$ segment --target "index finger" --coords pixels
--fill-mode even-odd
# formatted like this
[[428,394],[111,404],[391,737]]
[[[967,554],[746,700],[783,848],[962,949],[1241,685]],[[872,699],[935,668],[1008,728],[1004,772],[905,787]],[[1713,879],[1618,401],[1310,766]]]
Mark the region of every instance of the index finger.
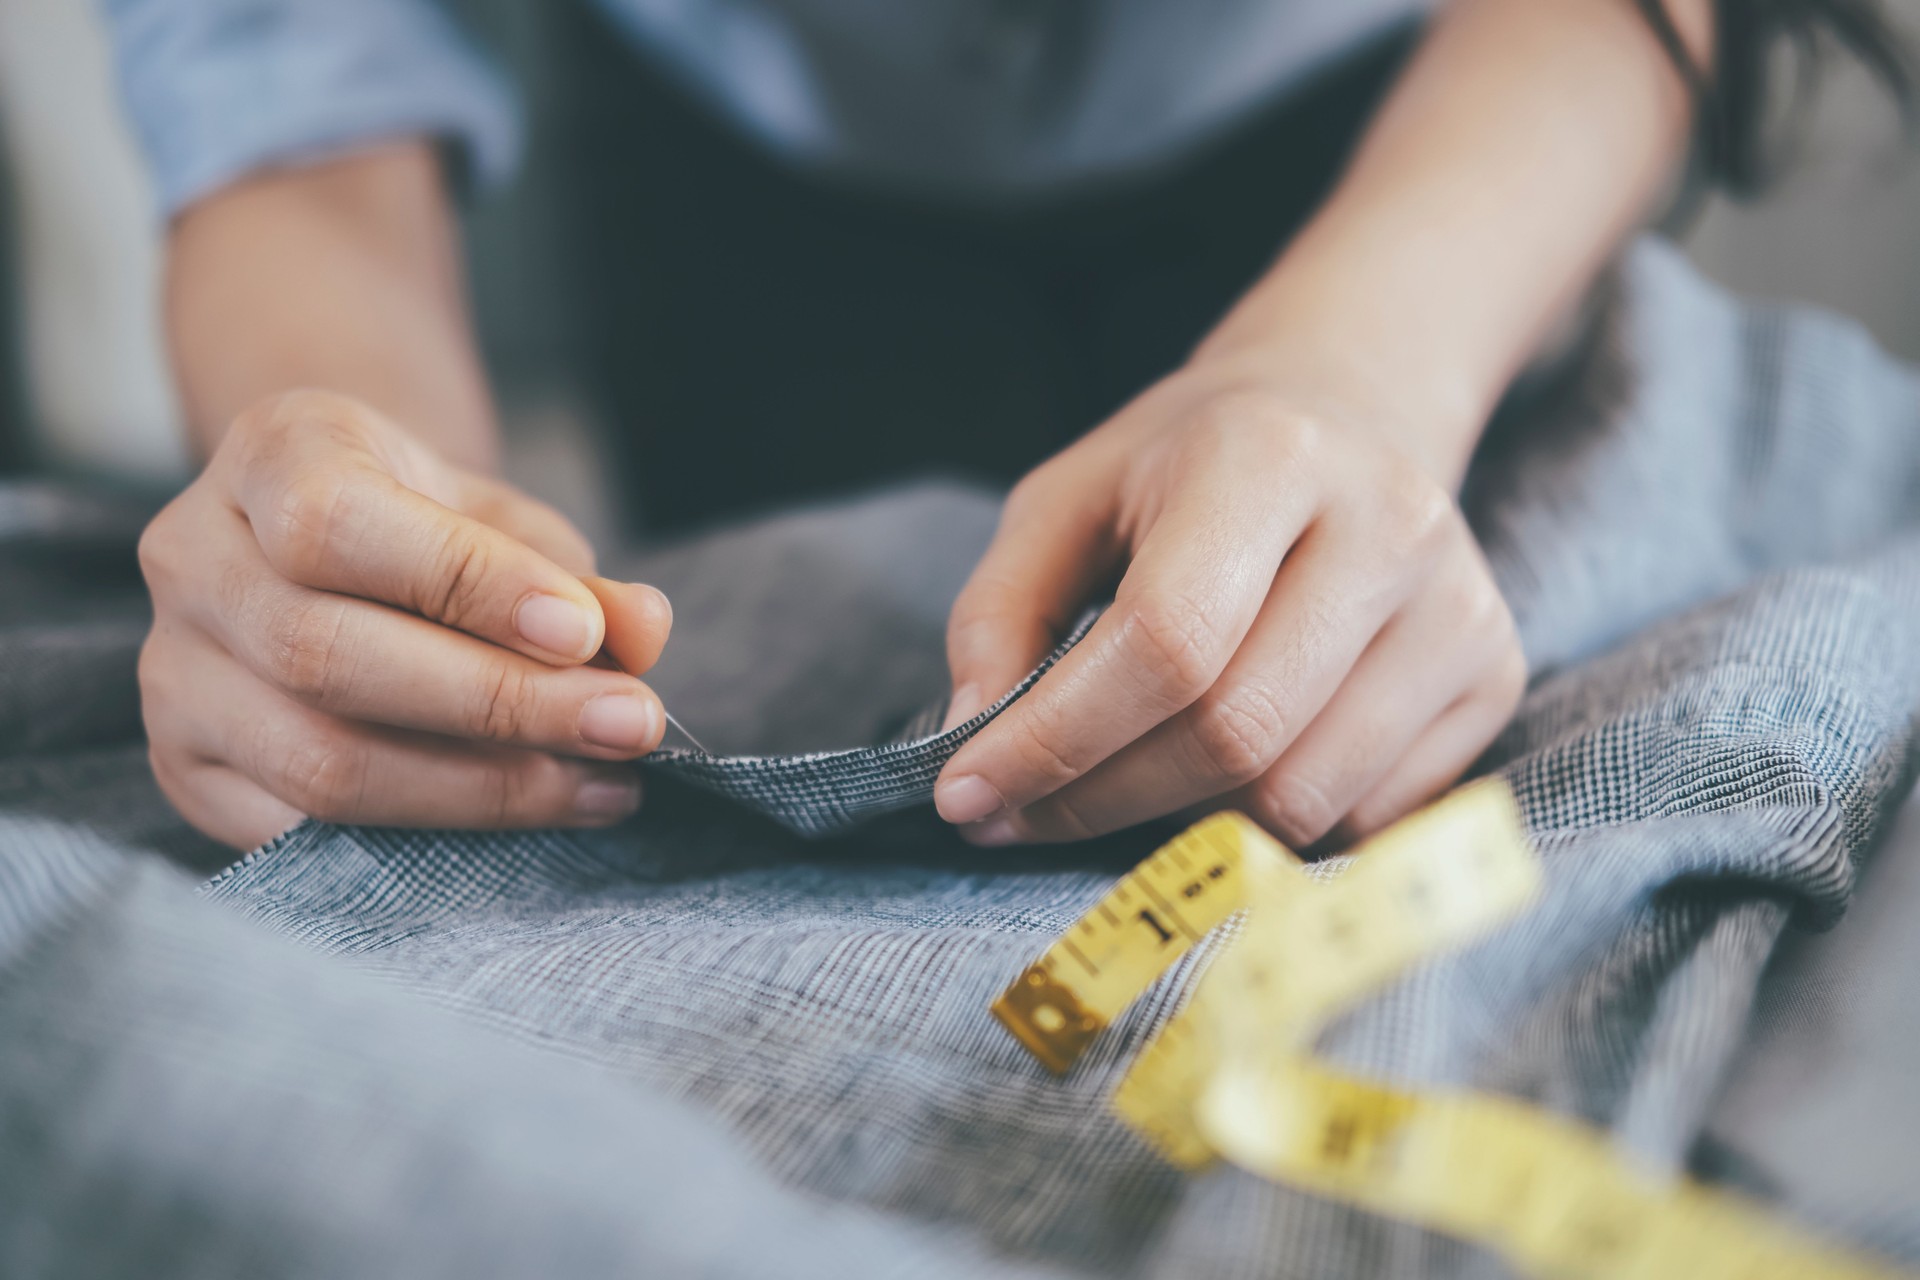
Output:
[[573,575],[510,536],[447,507],[399,482],[372,453],[343,448],[337,434],[318,438],[291,432],[241,470],[231,494],[274,570],[300,585],[390,604],[527,655],[558,665],[585,662],[600,648],[605,630],[603,613],[592,591]]

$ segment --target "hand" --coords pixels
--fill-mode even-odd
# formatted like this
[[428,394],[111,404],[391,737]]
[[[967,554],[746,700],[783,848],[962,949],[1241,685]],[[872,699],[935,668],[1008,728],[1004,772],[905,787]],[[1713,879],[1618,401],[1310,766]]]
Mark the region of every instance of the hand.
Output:
[[327,393],[297,392],[267,399],[237,418],[202,475],[152,521],[139,548],[156,615],[139,666],[153,771],[169,799],[195,827],[238,848],[254,847],[308,814],[323,820],[409,826],[505,827],[608,824],[634,811],[641,797],[635,770],[619,763],[653,749],[663,733],[663,711],[655,695],[631,674],[586,664],[604,649],[626,672],[644,672],[657,658],[671,622],[667,600],[652,588],[591,578],[592,551],[561,515],[496,481],[452,467],[391,422],[359,403]]
[[1296,848],[1373,831],[1437,794],[1466,769],[1513,714],[1526,672],[1510,615],[1436,465],[1380,411],[1240,361],[1192,365],[1150,389],[1111,420],[1025,478],[1008,498],[997,535],[954,607],[947,636],[958,723],[1022,679],[1113,573],[1124,569],[1112,606],[1076,649],[950,760],[935,791],[940,814],[979,844],[1081,839],[1196,806],[1240,808]]

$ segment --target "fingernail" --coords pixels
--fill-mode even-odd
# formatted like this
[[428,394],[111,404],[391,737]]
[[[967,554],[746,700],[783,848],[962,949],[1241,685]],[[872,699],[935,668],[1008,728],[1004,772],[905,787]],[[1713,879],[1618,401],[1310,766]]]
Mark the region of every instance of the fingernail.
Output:
[[937,810],[942,818],[951,824],[962,825],[976,823],[993,815],[1005,807],[999,794],[986,780],[976,775],[963,775],[938,784],[935,797]]
[[594,645],[595,629],[590,615],[580,606],[562,598],[543,594],[533,594],[522,601],[515,612],[515,625],[518,632],[527,642],[558,655],[583,660],[591,656]]
[[624,782],[600,779],[585,782],[577,793],[574,808],[577,817],[591,821],[609,821],[624,818],[637,810],[642,799],[638,782]]
[[946,732],[971,719],[984,709],[984,698],[978,685],[970,683],[956,688],[949,701],[949,706],[942,732]]
[[646,749],[656,740],[660,731],[656,707],[652,699],[636,694],[606,694],[589,700],[581,711],[578,723],[579,736],[586,742],[606,749],[637,753]]
[[961,827],[959,833],[964,840],[973,845],[984,847],[997,847],[1013,844],[1021,837],[1011,816],[1004,815],[983,822]]

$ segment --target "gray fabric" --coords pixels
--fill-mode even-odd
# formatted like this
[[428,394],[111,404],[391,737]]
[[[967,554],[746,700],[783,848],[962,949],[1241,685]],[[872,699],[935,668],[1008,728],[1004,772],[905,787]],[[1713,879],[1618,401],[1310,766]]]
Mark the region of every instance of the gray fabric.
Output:
[[1817,1206],[1819,1216],[1857,1239],[1889,1238],[1920,1221],[1920,1180],[1914,1176],[1920,1150],[1920,1105],[1914,1101],[1914,1083],[1920,1080],[1920,993],[1920,928],[1920,792],[1909,799],[1884,847],[1866,867],[1841,927],[1818,934],[1795,930],[1775,955],[1756,1003],[1752,1037],[1716,1100],[1698,1162],[1705,1168],[1755,1192]]
[[[597,836],[414,833],[304,825],[215,879],[197,901],[145,851],[153,836],[118,824],[123,795],[93,791],[115,811],[80,813],[81,773],[59,773],[0,819],[0,1268],[5,1274],[741,1274],[1014,1274],[1022,1266],[1177,1277],[1479,1274],[1498,1269],[1478,1250],[1224,1170],[1188,1179],[1160,1165],[1105,1109],[1106,1094],[1192,983],[1192,962],[1154,989],[1063,1082],[1047,1077],[985,1014],[991,996],[1158,837],[1151,831],[1084,847],[987,853],[963,847],[922,809],[808,844],[715,798],[657,779],[637,820]],[[1496,432],[1467,495],[1537,673],[1521,713],[1489,757],[1516,785],[1547,864],[1544,900],[1488,942],[1429,966],[1332,1027],[1321,1049],[1356,1070],[1502,1090],[1607,1127],[1644,1164],[1678,1169],[1689,1157],[1743,1036],[1763,967],[1790,921],[1831,923],[1913,767],[1920,674],[1920,382],[1833,317],[1733,304],[1658,244],[1629,258],[1615,384]],[[874,740],[940,693],[943,610],[993,519],[989,500],[939,487],[780,520],[639,560],[676,600],[678,622],[659,687],[690,726],[728,752],[785,753]],[[1920,1235],[1891,1190],[1885,1209],[1790,1196],[1800,1218],[1920,1265]],[[105,658],[44,649],[18,685],[91,688]]]
[[875,745],[791,754],[729,756],[713,754],[697,742],[693,748],[664,747],[642,761],[648,771],[681,780],[766,816],[797,834],[819,837],[847,831],[870,819],[930,802],[938,774],[956,751],[1028,690],[1085,634],[1099,614],[1090,611],[1043,661],[1013,689],[968,721],[941,732],[948,701],[943,695],[925,706],[902,726]]

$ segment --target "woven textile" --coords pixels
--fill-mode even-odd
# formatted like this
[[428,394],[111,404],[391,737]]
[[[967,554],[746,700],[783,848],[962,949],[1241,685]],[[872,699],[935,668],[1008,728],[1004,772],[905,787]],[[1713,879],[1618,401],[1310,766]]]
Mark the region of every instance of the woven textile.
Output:
[[675,778],[761,813],[800,835],[823,836],[847,830],[868,819],[930,802],[935,782],[946,761],[966,742],[1027,691],[1085,634],[1099,614],[1090,611],[1043,661],[1013,689],[982,712],[944,732],[937,732],[948,703],[942,696],[912,718],[892,740],[873,746],[784,755],[717,756],[702,749],[663,748],[643,761],[648,770]]
[[[815,842],[659,774],[636,821],[597,835],[401,832],[305,824],[194,892],[152,852],[195,853],[156,813],[120,708],[58,722],[0,761],[0,1273],[28,1275],[835,1275],[1444,1276],[1498,1273],[1493,1259],[1468,1246],[1225,1170],[1188,1179],[1159,1164],[1105,1109],[1111,1087],[1188,991],[1201,956],[1158,984],[1063,1081],[1046,1076],[985,1014],[991,997],[1161,833],[1048,850],[970,850],[918,808]],[[1835,920],[1892,802],[1911,781],[1920,716],[1920,381],[1834,317],[1736,304],[1651,243],[1629,257],[1611,381],[1496,431],[1464,499],[1519,622],[1536,677],[1518,717],[1488,757],[1519,793],[1547,866],[1544,899],[1510,928],[1424,968],[1332,1027],[1319,1047],[1338,1064],[1398,1080],[1495,1089],[1589,1121],[1652,1169],[1685,1165],[1744,1031],[1763,967],[1790,923]],[[656,681],[669,706],[715,750],[764,757],[883,741],[943,692],[943,611],[992,528],[992,501],[942,486],[785,518],[640,557],[635,566],[676,600],[676,635]],[[106,643],[29,646],[9,622],[0,709],[45,714],[55,688],[126,702],[128,652]],[[1920,1265],[1920,1227],[1909,1176],[1849,1204],[1791,1202],[1809,1224]],[[1733,1159],[1715,1166],[1764,1195]],[[1882,1114],[1912,1124],[1910,1097]]]

